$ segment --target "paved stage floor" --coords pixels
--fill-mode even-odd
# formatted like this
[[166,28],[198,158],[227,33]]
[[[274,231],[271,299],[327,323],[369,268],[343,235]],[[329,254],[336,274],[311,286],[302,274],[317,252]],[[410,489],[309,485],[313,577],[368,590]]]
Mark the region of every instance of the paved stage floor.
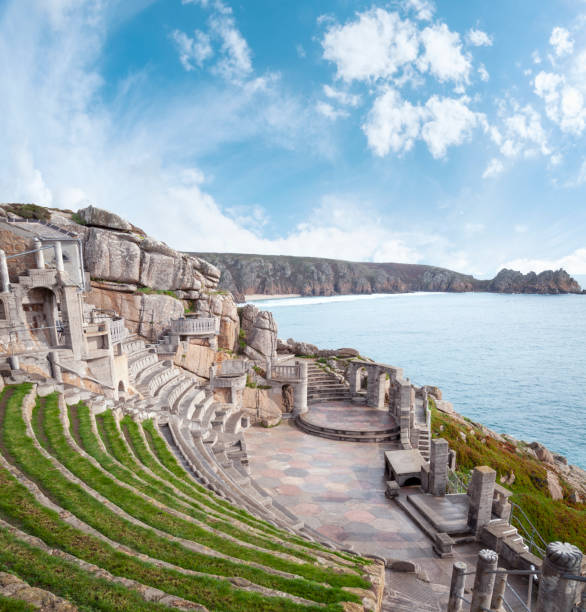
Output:
[[316,404],[312,405],[309,412],[303,415],[305,420],[310,423],[318,426],[351,431],[377,431],[390,429],[395,426],[395,419],[389,414],[387,410],[379,410],[363,407],[341,402],[334,402],[326,404]]
[[[392,443],[357,443],[329,440],[301,432],[291,421],[285,421],[275,428],[252,427],[246,431],[245,436],[252,475],[271,495],[313,528],[343,545],[352,547],[358,552],[378,555],[388,558],[414,561],[425,570],[431,581],[449,585],[453,560],[440,560],[432,551],[431,541],[423,533],[395,504],[384,496],[384,451],[394,448]],[[459,550],[456,558],[475,565],[477,546],[470,545]]]

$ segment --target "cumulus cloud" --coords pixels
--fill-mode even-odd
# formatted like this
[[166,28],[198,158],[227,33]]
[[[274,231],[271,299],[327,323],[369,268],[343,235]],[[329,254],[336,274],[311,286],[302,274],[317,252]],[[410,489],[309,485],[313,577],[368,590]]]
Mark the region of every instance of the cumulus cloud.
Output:
[[496,177],[504,171],[504,165],[502,161],[497,158],[492,158],[489,162],[487,166],[482,175],[482,179],[492,178]]
[[369,146],[377,156],[384,156],[390,152],[402,153],[411,149],[420,134],[421,122],[425,112],[420,106],[413,105],[408,101],[404,100],[396,89],[390,88],[381,95],[377,97],[363,127]]
[[568,30],[562,27],[554,27],[551,35],[549,41],[554,50],[556,57],[562,57],[570,54],[573,52],[574,42]]
[[584,95],[577,85],[568,82],[565,76],[561,74],[539,71],[534,80],[534,91],[544,101],[546,113],[549,119],[558,124],[562,131],[579,135],[583,132],[586,126],[586,109]]
[[333,24],[328,27],[322,41],[324,59],[334,62],[337,69],[337,77],[347,82],[356,81],[371,81],[393,77],[401,68],[414,61],[417,57],[419,44],[417,30],[413,23],[407,19],[403,19],[396,13],[377,8],[373,8],[365,12],[358,14],[356,19],[344,25]]
[[546,270],[557,270],[561,268],[565,269],[569,274],[580,275],[586,275],[586,248],[580,248],[567,255],[556,259],[538,259],[522,258],[509,261],[501,266],[526,273],[531,271],[540,272]]
[[541,116],[530,104],[522,107],[514,103],[512,113],[501,111],[502,119],[501,131],[495,130],[490,132],[493,140],[499,147],[502,154],[507,157],[512,158],[522,155],[528,157],[538,154],[547,155],[551,153],[546,133],[542,125]]
[[412,11],[419,20],[425,21],[429,21],[432,19],[436,9],[435,3],[430,0],[405,0],[403,4],[405,10]]
[[474,127],[485,123],[484,115],[469,110],[466,98],[457,99],[434,96],[430,97],[424,105],[414,105],[403,99],[396,89],[389,88],[376,99],[363,127],[369,145],[375,154],[383,156],[391,152],[402,153],[410,150],[418,138],[424,140],[432,156],[437,159],[446,156],[448,147],[461,144],[469,138]]
[[486,83],[490,78],[490,76],[487,70],[484,65],[481,64],[478,68],[478,70],[477,70],[481,80]]
[[474,46],[492,46],[493,42],[492,37],[485,32],[481,30],[477,29],[470,29],[467,33],[466,38],[469,43]]
[[425,50],[418,60],[418,68],[425,72],[427,70],[441,82],[449,81],[462,82],[467,82],[471,68],[471,59],[469,55],[463,52],[459,33],[450,31],[445,23],[426,27],[421,33],[421,40]]

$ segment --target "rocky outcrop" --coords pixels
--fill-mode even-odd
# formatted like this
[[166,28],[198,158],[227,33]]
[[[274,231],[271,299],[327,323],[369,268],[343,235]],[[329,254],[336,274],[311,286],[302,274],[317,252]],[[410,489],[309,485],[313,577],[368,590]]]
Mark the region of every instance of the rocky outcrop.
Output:
[[277,354],[277,326],[272,314],[267,311],[260,311],[255,305],[249,304],[242,309],[241,316],[241,327],[245,344],[242,348],[243,352],[254,361],[266,363],[267,359],[274,360]]
[[236,254],[196,253],[221,270],[220,287],[233,293],[238,301],[244,301],[245,295],[258,294],[290,294],[306,296],[319,295],[389,293],[418,291],[526,293],[556,294],[561,293],[581,293],[581,287],[564,270],[524,274],[504,269],[493,280],[478,280],[471,276],[445,269],[431,266],[391,263],[353,262],[315,258]]
[[132,231],[133,227],[130,223],[113,213],[103,209],[95,207],[91,205],[78,211],[78,218],[86,225],[100,227],[127,232]]

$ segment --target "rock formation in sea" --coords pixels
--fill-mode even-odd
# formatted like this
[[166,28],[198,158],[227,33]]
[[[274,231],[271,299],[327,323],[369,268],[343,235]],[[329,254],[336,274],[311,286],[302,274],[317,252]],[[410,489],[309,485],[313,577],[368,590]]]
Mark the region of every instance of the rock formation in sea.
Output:
[[493,280],[480,280],[468,275],[437,267],[424,265],[391,263],[353,262],[338,260],[288,256],[257,255],[222,253],[192,253],[212,263],[221,271],[219,285],[222,289],[232,292],[237,300],[243,301],[245,295],[258,294],[298,294],[304,296],[326,296],[344,294],[397,293],[418,291],[522,293],[553,294],[581,293],[582,289],[576,281],[563,270],[524,274],[512,270],[502,269]]

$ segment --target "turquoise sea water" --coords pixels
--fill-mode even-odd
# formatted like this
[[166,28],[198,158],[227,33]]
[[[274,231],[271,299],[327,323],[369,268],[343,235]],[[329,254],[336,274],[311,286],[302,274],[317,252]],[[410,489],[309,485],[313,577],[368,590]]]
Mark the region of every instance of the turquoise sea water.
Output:
[[493,429],[527,441],[538,440],[553,450],[566,455],[570,462],[586,469],[586,295],[547,296],[525,295],[419,293],[414,294],[277,299],[257,301],[258,306],[272,311],[279,327],[279,337],[307,341],[324,348],[354,347],[367,357],[403,368],[405,375],[418,385],[427,384],[440,386],[446,400],[451,401],[458,412]]

